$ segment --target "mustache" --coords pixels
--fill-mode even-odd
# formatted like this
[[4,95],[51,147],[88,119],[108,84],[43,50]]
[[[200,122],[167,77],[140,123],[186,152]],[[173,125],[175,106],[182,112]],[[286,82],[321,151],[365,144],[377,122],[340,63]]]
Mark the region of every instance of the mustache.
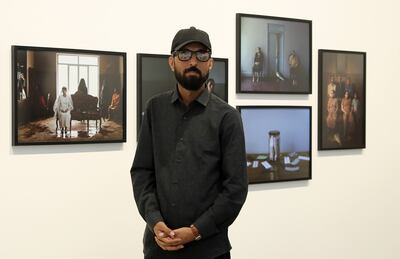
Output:
[[189,72],[194,72],[200,75],[201,77],[202,75],[202,74],[200,70],[198,68],[194,67],[190,67],[184,70],[184,74],[188,73]]

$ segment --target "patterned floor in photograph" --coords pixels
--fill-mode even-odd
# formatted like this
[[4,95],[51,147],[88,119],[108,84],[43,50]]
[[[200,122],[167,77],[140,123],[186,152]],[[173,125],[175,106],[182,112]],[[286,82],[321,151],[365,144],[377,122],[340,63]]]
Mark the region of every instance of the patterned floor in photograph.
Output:
[[55,117],[45,119],[28,123],[18,128],[18,141],[21,143],[50,142],[73,142],[77,141],[81,142],[88,141],[88,142],[95,141],[106,141],[121,140],[123,137],[123,128],[120,124],[110,120],[102,122],[101,129],[93,120],[89,122],[89,130],[87,130],[87,121],[72,121],[71,132],[68,127],[67,134],[62,134],[59,128],[56,132],[56,126]]

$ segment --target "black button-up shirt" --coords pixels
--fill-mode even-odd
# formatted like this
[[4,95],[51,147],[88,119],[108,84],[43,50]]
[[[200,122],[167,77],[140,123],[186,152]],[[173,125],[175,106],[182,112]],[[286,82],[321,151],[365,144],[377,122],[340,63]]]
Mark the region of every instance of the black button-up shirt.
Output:
[[[177,258],[204,259],[213,258],[229,251],[231,247],[228,238],[227,231],[228,227],[236,218],[247,196],[247,179],[245,150],[243,128],[239,112],[205,89],[199,97],[188,106],[180,103],[178,89],[154,97],[148,102],[144,116],[134,161],[131,170],[132,181],[135,199],[140,213],[147,223],[144,239],[144,252],[147,258]],[[189,226],[194,223],[202,236],[201,240],[186,244],[184,248],[178,251],[163,251],[154,241],[153,227],[158,221],[163,221],[172,229]]]

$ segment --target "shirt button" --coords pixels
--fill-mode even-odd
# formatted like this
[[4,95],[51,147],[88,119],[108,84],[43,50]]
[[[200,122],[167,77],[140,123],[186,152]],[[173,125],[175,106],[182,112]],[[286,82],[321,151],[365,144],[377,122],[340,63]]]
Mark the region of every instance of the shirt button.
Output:
[[171,204],[173,208],[174,207],[176,206],[176,203],[173,203]]
[[182,138],[181,136],[180,141],[183,141],[183,137]]
[[184,115],[183,120],[187,120],[187,117],[185,116]]

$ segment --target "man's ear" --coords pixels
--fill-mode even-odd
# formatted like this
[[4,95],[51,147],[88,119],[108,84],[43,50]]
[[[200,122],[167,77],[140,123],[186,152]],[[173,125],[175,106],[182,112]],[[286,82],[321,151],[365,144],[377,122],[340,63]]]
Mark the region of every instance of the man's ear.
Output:
[[209,64],[209,71],[211,71],[213,67],[214,63],[214,60],[211,58],[210,57]]
[[174,57],[171,55],[168,60],[169,65],[172,72],[174,72]]

